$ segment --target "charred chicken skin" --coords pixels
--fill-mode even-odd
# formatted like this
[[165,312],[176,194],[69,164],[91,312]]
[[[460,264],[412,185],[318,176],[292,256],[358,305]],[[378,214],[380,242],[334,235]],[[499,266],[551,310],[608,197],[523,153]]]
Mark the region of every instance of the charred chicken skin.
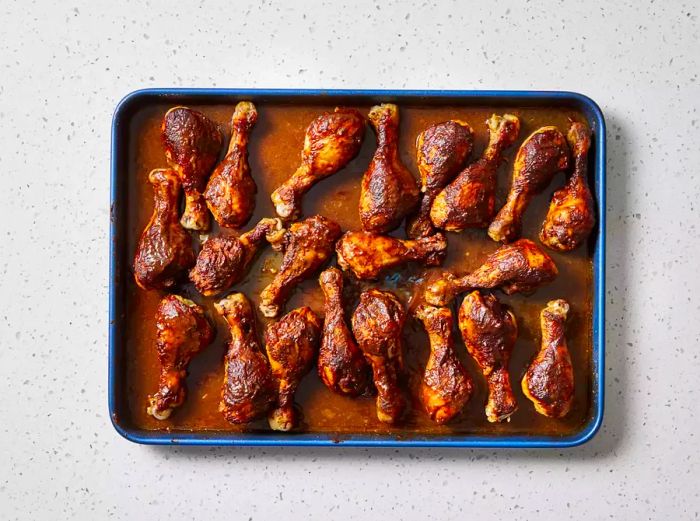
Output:
[[362,179],[360,198],[360,219],[364,230],[376,233],[385,233],[398,227],[403,219],[416,207],[419,197],[419,189],[415,179],[399,158],[398,147],[399,115],[397,106],[392,104],[383,104],[372,108],[369,113],[369,119],[377,137],[377,147],[372,160]]
[[256,184],[252,177],[248,160],[248,145],[251,132],[257,120],[258,115],[255,106],[250,102],[244,101],[237,104],[231,122],[231,137],[227,153],[224,158],[215,169],[208,181],[204,195],[208,207],[215,219],[222,227],[231,228],[239,228],[243,226],[251,219],[255,206]]
[[320,378],[329,389],[335,393],[353,396],[360,395],[366,391],[369,381],[369,368],[346,323],[343,305],[343,277],[341,271],[336,268],[329,268],[322,272],[319,278],[319,283],[324,295],[324,319],[322,340],[318,358],[318,373]]
[[389,292],[372,289],[361,294],[359,303],[352,317],[352,329],[359,346],[372,369],[374,383],[378,394],[376,402],[377,416],[380,421],[390,424],[396,423],[403,414],[406,403],[399,385],[399,374],[403,367],[403,346],[402,331],[405,320],[405,313],[402,305],[394,295]]
[[467,371],[458,358],[454,348],[453,327],[454,321],[452,311],[445,307],[441,308],[427,305],[420,305],[415,311],[415,315],[423,324],[429,337],[430,345],[430,354],[424,372],[420,392],[421,400],[426,411],[432,420],[440,425],[448,422],[460,413],[472,395],[473,383]]
[[439,265],[445,258],[447,251],[447,240],[443,234],[437,233],[429,237],[412,240],[402,240],[389,236],[366,232],[346,232],[336,244],[336,251],[338,258],[338,264],[346,271],[350,270],[358,279],[369,280],[375,279],[386,269],[411,262],[417,262],[429,266]]
[[430,304],[438,306],[446,306],[458,294],[471,289],[480,288],[485,289],[498,288],[508,295],[516,293],[529,294],[542,285],[550,282],[556,278],[558,271],[552,259],[539,247],[533,242],[527,239],[521,239],[511,244],[502,246],[492,253],[481,266],[471,273],[463,276],[458,276],[449,272],[445,273],[428,285],[424,295],[425,300]]
[[161,127],[162,139],[164,145],[166,158],[171,167],[178,173],[185,193],[185,209],[180,222],[186,229],[202,231],[209,230],[210,218],[202,192],[206,186],[208,177],[217,161],[222,147],[223,140],[221,132],[216,124],[201,113],[186,107],[174,107],[165,114]]
[[170,169],[155,169],[147,176],[154,190],[154,209],[150,220],[139,239],[134,261],[134,274],[136,283],[144,290],[171,288],[176,282],[196,261],[189,233],[183,228],[179,221],[178,203],[181,185],[175,171]]
[[526,139],[519,149],[514,162],[511,186],[505,204],[499,211],[488,230],[488,234],[494,241],[511,242],[521,236],[522,220],[525,211],[533,197],[543,191],[550,183],[556,173],[568,169],[570,158],[569,150],[565,138],[557,128],[552,126],[547,126],[537,130]]
[[184,403],[186,396],[186,382],[187,369],[192,358],[213,341],[215,333],[202,308],[190,300],[174,295],[168,295],[162,299],[156,312],[156,346],[160,367],[158,390],[154,395],[149,396],[148,414],[159,420],[167,419],[175,409]]
[[307,129],[301,156],[301,164],[290,178],[272,193],[271,198],[278,215],[285,220],[292,220],[301,216],[301,201],[304,194],[318,181],[336,173],[348,164],[359,152],[365,134],[365,122],[361,114],[354,109],[336,108],[333,113],[325,113],[316,118]]
[[494,114],[486,121],[489,131],[489,142],[480,159],[469,165],[458,174],[456,178],[437,194],[430,210],[430,218],[436,227],[449,231],[459,231],[468,228],[486,228],[493,218],[495,211],[495,199],[497,183],[497,170],[503,159],[503,152],[513,144],[519,135],[520,121],[516,116],[509,114],[499,116]]
[[584,242],[591,232],[595,223],[595,212],[593,200],[587,181],[587,169],[588,153],[591,142],[590,130],[584,123],[573,123],[567,135],[567,139],[573,155],[574,161],[573,171],[565,186],[554,193],[540,235],[540,241],[551,249],[564,252],[574,250]]
[[195,266],[190,272],[189,276],[198,291],[205,296],[211,296],[219,294],[229,289],[235,284],[241,282],[246,275],[257,253],[265,243],[265,240],[276,241],[284,232],[281,221],[277,219],[264,218],[251,230],[238,237],[232,236],[219,236],[208,239],[204,244],[197,258]]
[[265,334],[266,349],[273,376],[277,384],[277,403],[268,416],[269,425],[273,430],[286,431],[290,430],[298,424],[298,417],[294,405],[294,395],[302,379],[312,368],[318,350],[321,328],[321,322],[317,315],[308,307],[302,307],[289,312],[278,321],[269,325]]
[[565,337],[565,327],[569,306],[566,301],[561,299],[549,302],[541,313],[540,320],[542,337],[541,348],[529,366],[522,380],[522,390],[526,397],[532,401],[537,412],[548,417],[561,418],[567,415],[572,406],[574,391],[574,378],[571,360]]
[[272,243],[273,247],[285,251],[282,264],[274,279],[260,294],[260,309],[265,317],[274,317],[278,315],[281,308],[294,288],[303,280],[308,278],[318,271],[332,255],[334,244],[342,232],[338,224],[320,215],[316,215],[299,222],[295,222],[289,227],[288,231]]
[[406,229],[408,237],[414,239],[431,236],[435,231],[430,216],[431,209],[434,199],[443,188],[454,179],[455,175],[463,168],[473,148],[473,130],[467,123],[459,120],[451,120],[430,126],[418,136],[416,144],[417,154],[417,162],[421,180],[422,199],[417,214],[408,219]]
[[464,298],[459,310],[459,327],[468,352],[480,367],[488,386],[488,396],[485,412],[489,422],[498,422],[508,419],[518,408],[511,386],[508,368],[511,355],[517,336],[517,325],[514,314],[505,306],[501,305],[494,295],[483,295],[475,290]]

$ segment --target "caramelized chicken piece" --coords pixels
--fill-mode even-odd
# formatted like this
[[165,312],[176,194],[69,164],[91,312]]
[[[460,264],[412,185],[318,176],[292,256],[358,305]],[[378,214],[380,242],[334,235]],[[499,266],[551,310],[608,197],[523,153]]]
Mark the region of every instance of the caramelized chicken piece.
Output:
[[338,224],[320,215],[316,215],[299,222],[293,223],[285,234],[272,243],[274,248],[284,250],[284,257],[280,269],[271,283],[260,293],[260,303],[259,307],[264,316],[269,317],[277,316],[282,306],[295,286],[315,273],[332,255],[335,242],[341,234],[341,230]]
[[174,409],[182,405],[186,397],[186,382],[187,369],[192,358],[213,341],[215,333],[202,308],[190,300],[174,295],[168,295],[161,300],[155,315],[156,327],[156,346],[160,367],[158,390],[154,395],[149,396],[148,401],[147,413],[159,420],[167,419]]
[[552,126],[547,126],[539,129],[532,133],[523,143],[519,149],[514,162],[511,186],[505,205],[501,208],[488,229],[488,234],[494,241],[510,242],[518,238],[521,233],[523,215],[532,198],[547,187],[556,173],[569,169],[569,150],[565,138],[557,128]]
[[511,386],[508,368],[511,355],[517,336],[517,324],[514,314],[505,306],[501,305],[494,295],[483,296],[477,290],[465,297],[459,310],[459,327],[468,352],[480,367],[488,386],[488,396],[485,412],[489,422],[498,422],[508,419],[518,408]]
[[280,220],[276,218],[272,219],[264,218],[251,230],[238,237],[232,236],[219,236],[210,238],[205,242],[189,275],[197,290],[204,296],[212,296],[226,291],[245,277],[257,253],[266,241],[276,241],[285,231]]
[[272,193],[271,198],[278,215],[284,219],[293,220],[301,215],[301,198],[315,183],[337,172],[348,164],[359,152],[365,134],[365,122],[361,114],[354,109],[336,108],[333,113],[325,113],[317,117],[307,128],[301,158],[301,164],[291,177]]
[[486,121],[489,131],[489,142],[480,159],[466,167],[458,176],[437,195],[430,211],[430,217],[434,225],[447,231],[459,231],[468,228],[486,228],[493,218],[495,211],[495,199],[497,180],[497,170],[503,159],[503,152],[515,142],[520,130],[520,121],[516,116],[509,114],[499,116],[494,114]]
[[364,229],[371,232],[384,233],[392,230],[399,226],[401,222],[417,205],[419,197],[419,189],[415,179],[401,161],[398,152],[398,138],[399,122],[398,107],[392,103],[372,107],[368,116],[377,136],[377,148],[371,162],[362,179],[360,198],[360,218]]
[[466,122],[454,120],[444,122],[432,125],[418,136],[416,144],[417,154],[417,162],[421,180],[421,190],[423,194],[418,213],[407,221],[407,235],[413,239],[430,236],[435,232],[430,216],[431,209],[434,199],[443,188],[454,179],[455,175],[462,169],[473,149],[473,130]]
[[589,235],[593,228],[595,221],[595,212],[593,199],[587,181],[587,157],[591,142],[590,131],[584,123],[573,123],[568,133],[567,138],[574,157],[573,173],[569,178],[565,186],[554,193],[540,235],[541,242],[554,250],[563,251],[570,251],[581,245]]
[[204,196],[208,207],[216,220],[221,226],[229,228],[240,228],[248,222],[253,213],[255,206],[256,185],[251,175],[248,160],[248,146],[250,134],[257,120],[258,115],[254,104],[247,101],[237,103],[231,122],[231,137],[226,155],[213,172],[206,186]]
[[254,313],[249,301],[242,293],[234,293],[214,304],[216,310],[228,323],[231,335],[224,361],[224,378],[219,410],[229,422],[236,424],[246,423],[265,415],[273,404],[276,397],[276,388],[267,357],[261,348],[258,340]]
[[367,232],[346,232],[336,244],[338,263],[345,271],[351,270],[358,279],[369,280],[375,279],[386,269],[410,262],[418,262],[428,266],[439,265],[445,258],[447,251],[447,241],[444,235],[439,233],[429,237],[412,240],[401,240],[390,236]]
[[429,336],[430,344],[430,354],[424,371],[420,393],[421,399],[426,411],[432,420],[439,424],[445,424],[460,413],[472,395],[473,383],[467,371],[456,355],[453,336],[453,315],[451,310],[445,307],[441,308],[427,305],[420,305],[415,311],[415,315],[423,324]]
[[541,348],[529,366],[522,380],[522,390],[526,397],[532,401],[537,412],[548,417],[561,418],[567,415],[572,406],[574,390],[574,381],[573,370],[565,336],[565,327],[569,306],[565,300],[555,300],[549,302],[540,315],[542,338]]
[[322,272],[319,278],[319,282],[325,298],[325,314],[322,341],[318,358],[318,373],[320,378],[329,389],[334,392],[351,396],[356,396],[366,391],[369,381],[369,368],[346,323],[342,300],[343,284],[342,273],[336,268],[329,268]]
[[178,201],[180,190],[180,184],[176,172],[170,169],[157,169],[150,172],[148,178],[154,190],[154,209],[150,220],[143,232],[137,247],[134,263],[135,282],[143,289],[164,289],[173,286],[179,277],[195,263],[190,234],[180,225],[178,213]]
[[397,422],[403,413],[406,403],[399,385],[399,373],[403,368],[403,346],[402,331],[405,319],[405,313],[401,304],[393,294],[388,292],[372,289],[361,294],[359,303],[352,317],[352,329],[359,346],[372,369],[374,384],[378,393],[376,403],[377,417],[380,421],[391,424]]
[[181,219],[183,227],[193,230],[208,230],[210,223],[210,219],[202,193],[206,186],[207,179],[219,156],[223,140],[222,135],[216,124],[201,113],[186,107],[174,107],[165,114],[161,129],[166,158],[171,167],[178,172],[185,194],[185,209]]
[[317,315],[308,307],[302,307],[289,312],[278,321],[269,325],[266,331],[265,337],[266,349],[272,372],[277,384],[277,405],[268,415],[269,426],[274,430],[287,431],[297,426],[298,418],[294,406],[294,395],[302,378],[312,369],[320,338],[321,322]]
[[460,276],[447,272],[428,286],[425,292],[424,299],[430,304],[438,306],[446,306],[458,294],[474,288],[482,288],[487,289],[498,288],[507,294],[520,293],[529,294],[540,286],[550,282],[557,276],[558,270],[552,259],[540,248],[533,242],[527,239],[521,239],[511,244],[502,246],[490,255],[482,265],[470,274]]

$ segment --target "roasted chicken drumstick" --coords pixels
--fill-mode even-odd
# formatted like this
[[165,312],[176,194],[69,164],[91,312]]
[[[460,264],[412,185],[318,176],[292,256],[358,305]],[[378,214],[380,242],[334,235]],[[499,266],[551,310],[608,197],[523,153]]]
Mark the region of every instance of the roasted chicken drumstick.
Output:
[[573,370],[565,336],[565,327],[569,306],[566,301],[561,299],[549,302],[541,313],[540,318],[542,337],[541,348],[529,366],[522,380],[522,389],[526,397],[532,401],[537,412],[548,417],[561,418],[567,415],[572,406],[574,390],[574,381]]
[[178,174],[185,192],[185,209],[181,219],[182,224],[186,229],[203,231],[209,228],[210,218],[202,193],[206,186],[208,177],[218,158],[222,147],[223,137],[216,124],[201,113],[186,107],[174,107],[165,114],[161,128],[162,137],[167,161]]
[[428,266],[439,265],[445,258],[447,251],[447,240],[443,234],[437,233],[429,237],[412,240],[401,240],[390,236],[377,234],[369,232],[346,232],[336,244],[338,263],[343,269],[352,271],[358,279],[369,280],[375,279],[386,269],[410,262],[418,262]]
[[257,120],[257,111],[252,102],[243,101],[237,104],[231,122],[231,136],[227,154],[211,174],[204,193],[207,205],[217,222],[222,226],[228,228],[240,228],[248,222],[253,213],[255,206],[256,184],[251,175],[248,159],[248,146],[250,134]]
[[170,169],[157,169],[150,172],[148,178],[154,190],[154,209],[150,220],[143,232],[137,247],[134,263],[134,274],[136,283],[143,289],[163,289],[172,287],[180,276],[194,264],[195,258],[190,235],[180,224],[178,205],[181,185],[175,171]]
[[364,229],[371,232],[384,233],[392,230],[399,226],[401,222],[417,205],[419,197],[419,190],[415,179],[399,158],[398,147],[399,116],[397,106],[392,104],[383,104],[372,108],[369,113],[369,119],[377,137],[377,147],[372,160],[362,179],[360,198],[360,218]]
[[266,349],[272,372],[277,385],[277,403],[268,416],[269,425],[273,430],[288,431],[295,427],[298,422],[298,416],[294,407],[294,395],[302,378],[312,369],[318,348],[320,338],[321,322],[317,315],[308,307],[302,307],[289,312],[278,321],[270,324],[265,332],[265,339]]
[[511,186],[505,205],[501,208],[488,229],[488,234],[494,241],[510,242],[518,238],[521,232],[523,214],[533,197],[544,190],[550,183],[556,173],[568,169],[569,165],[569,150],[565,138],[557,128],[552,126],[547,126],[539,129],[532,133],[523,143],[519,149],[514,162]]
[[424,408],[432,420],[439,424],[445,424],[460,413],[472,395],[473,383],[467,371],[458,358],[454,349],[453,328],[453,315],[451,310],[446,307],[440,308],[427,305],[420,305],[415,311],[416,316],[423,324],[430,339],[430,354],[425,368],[421,385],[420,395]]
[[435,232],[430,216],[431,209],[434,200],[437,195],[455,176],[463,167],[472,151],[473,143],[473,130],[466,122],[454,120],[444,122],[432,125],[418,136],[416,144],[417,154],[417,162],[421,180],[421,190],[423,194],[417,215],[408,219],[406,228],[408,236],[413,239],[430,236]]
[[365,122],[361,114],[354,109],[336,108],[333,113],[325,113],[316,118],[307,129],[301,156],[301,164],[291,177],[272,193],[271,198],[277,213],[281,218],[291,220],[298,218],[301,213],[301,198],[317,182],[337,172],[349,163],[359,152],[365,134]]
[[148,414],[160,420],[167,419],[174,409],[182,405],[186,397],[186,387],[185,380],[189,363],[193,357],[212,342],[215,336],[214,331],[202,308],[190,300],[174,295],[168,295],[162,299],[156,312],[156,347],[160,364],[160,375],[157,393],[149,397]]
[[511,355],[517,336],[517,325],[514,314],[505,306],[501,305],[494,295],[483,296],[479,291],[474,291],[465,297],[460,307],[458,323],[464,341],[469,353],[479,366],[486,380],[488,387],[488,396],[485,412],[489,422],[500,422],[510,417],[518,409],[511,386],[508,368]]
[[590,130],[584,123],[573,123],[570,128],[567,137],[574,159],[573,171],[565,186],[554,193],[540,235],[541,242],[552,249],[560,251],[570,251],[581,245],[589,235],[595,223],[595,213],[593,199],[587,181],[587,169],[588,153],[591,143]]

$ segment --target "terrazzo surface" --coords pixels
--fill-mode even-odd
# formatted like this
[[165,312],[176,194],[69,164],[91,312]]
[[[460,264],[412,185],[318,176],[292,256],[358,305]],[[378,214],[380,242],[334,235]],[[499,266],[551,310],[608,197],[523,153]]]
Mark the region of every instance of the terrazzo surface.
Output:
[[[0,391],[0,519],[256,519],[493,519],[695,519],[699,514],[699,348],[698,207],[700,151],[699,15],[697,2],[415,2],[278,2],[174,4],[170,2],[7,2],[0,2],[0,161],[3,182],[0,191]],[[145,447],[128,443],[113,430],[107,413],[106,382],[110,122],[115,105],[128,91],[150,86],[489,89],[554,89],[582,91],[600,103],[608,123],[607,401],[604,425],[594,441],[571,450],[404,450]]]

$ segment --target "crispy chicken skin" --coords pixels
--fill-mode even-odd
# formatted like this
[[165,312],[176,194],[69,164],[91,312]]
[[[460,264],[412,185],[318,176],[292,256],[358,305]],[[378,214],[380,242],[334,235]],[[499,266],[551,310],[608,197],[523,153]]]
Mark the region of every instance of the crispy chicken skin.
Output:
[[213,341],[215,333],[202,308],[190,300],[174,295],[168,295],[161,300],[155,315],[156,329],[156,347],[161,370],[157,393],[148,397],[147,413],[159,420],[167,419],[174,409],[182,405],[186,397],[186,379],[188,365],[193,357]]
[[175,171],[171,169],[157,169],[150,172],[148,178],[154,190],[154,209],[150,220],[142,233],[137,248],[134,261],[134,274],[136,283],[143,289],[165,289],[173,286],[179,277],[187,271],[196,261],[189,233],[182,227],[179,221],[178,201],[181,186]]
[[361,293],[359,303],[352,317],[352,329],[359,346],[372,369],[374,383],[378,394],[376,402],[377,418],[384,423],[393,424],[400,419],[404,411],[406,403],[399,385],[399,373],[403,368],[403,346],[402,331],[405,320],[405,313],[402,305],[392,293],[374,289]]
[[418,135],[416,143],[417,155],[417,163],[420,175],[422,197],[418,212],[407,220],[406,232],[409,238],[415,239],[432,235],[435,231],[430,217],[431,207],[436,196],[455,176],[464,166],[473,148],[473,131],[467,122],[457,120],[450,120],[445,122],[434,124]]
[[540,318],[542,337],[541,348],[527,369],[521,383],[523,392],[527,398],[532,401],[537,412],[545,416],[556,418],[561,418],[567,415],[572,406],[574,390],[574,378],[572,365],[565,337],[565,327],[569,306],[566,300],[560,300],[549,301],[541,313]]
[[189,108],[180,106],[172,108],[165,114],[161,128],[162,140],[164,145],[166,158],[169,164],[179,175],[185,194],[185,209],[180,222],[186,229],[202,231],[210,229],[210,218],[202,193],[205,189],[208,177],[218,159],[222,146],[223,140],[221,132],[216,124],[203,114]]
[[416,207],[419,197],[419,189],[415,179],[399,158],[398,148],[399,115],[397,106],[393,104],[382,104],[371,108],[368,117],[377,137],[377,148],[368,168],[362,177],[360,199],[360,219],[364,230],[377,233],[385,233],[398,227],[403,219]]
[[469,228],[486,228],[494,217],[497,179],[497,170],[503,159],[503,152],[513,144],[519,135],[520,121],[516,116],[509,114],[501,116],[493,114],[486,122],[489,132],[489,142],[480,159],[469,165],[458,174],[456,178],[437,194],[430,210],[430,218],[436,227],[449,231],[459,231]]
[[511,186],[505,205],[501,208],[488,229],[488,234],[494,241],[511,242],[521,236],[522,220],[523,214],[533,197],[544,190],[550,183],[555,174],[569,168],[570,154],[565,138],[557,128],[552,126],[547,126],[539,129],[532,133],[523,143],[519,149],[514,162]]
[[468,352],[477,363],[485,377],[488,387],[488,396],[485,412],[489,422],[498,422],[508,419],[518,408],[511,386],[508,368],[511,355],[517,336],[517,323],[512,311],[499,303],[494,295],[483,296],[479,291],[474,291],[465,297],[459,309],[458,325]]
[[189,277],[199,292],[205,296],[211,296],[219,294],[229,289],[235,284],[241,282],[246,275],[257,253],[265,243],[265,240],[274,241],[285,232],[279,219],[264,218],[251,230],[238,237],[232,236],[218,236],[208,239],[204,244],[198,255],[194,268],[190,270]]
[[564,252],[574,250],[583,243],[591,232],[595,223],[595,212],[593,199],[587,181],[587,169],[588,153],[591,142],[591,131],[584,123],[577,122],[572,124],[567,135],[567,139],[573,155],[574,161],[573,171],[565,186],[554,193],[540,235],[541,242],[551,249]]
[[369,368],[362,352],[357,345],[346,323],[343,305],[343,277],[341,271],[336,268],[329,268],[322,272],[319,278],[319,283],[324,295],[324,318],[322,339],[318,359],[318,373],[325,386],[335,393],[351,396],[356,396],[365,392],[369,383]]
[[452,311],[445,307],[441,308],[427,305],[419,305],[415,311],[415,316],[422,322],[429,337],[430,345],[430,353],[424,372],[420,390],[420,397],[424,407],[431,419],[438,424],[445,424],[459,414],[471,397],[473,389],[473,383],[466,369],[457,357],[454,347],[453,328],[454,321]]
[[471,273],[463,276],[459,276],[449,272],[443,274],[426,287],[424,298],[430,304],[438,306],[447,306],[455,296],[468,290],[478,288],[487,289],[498,288],[508,295],[516,293],[530,294],[539,287],[554,280],[558,274],[558,270],[552,259],[539,247],[532,241],[528,239],[521,239],[513,243],[502,246],[490,255],[481,266]]
[[320,215],[316,215],[292,224],[287,231],[276,240],[272,242],[273,247],[285,251],[282,264],[273,281],[261,291],[259,307],[264,316],[269,317],[277,316],[291,292],[301,281],[310,277],[321,268],[332,255],[334,245],[341,233],[340,225]]
[[293,175],[272,193],[271,198],[278,215],[285,220],[296,220],[301,214],[301,198],[315,183],[337,172],[348,164],[359,152],[365,134],[365,120],[357,110],[337,107],[333,113],[325,113],[317,117],[307,128],[301,157],[301,163]]
[[224,360],[224,378],[219,410],[229,422],[235,424],[246,423],[265,415],[276,400],[276,388],[268,360],[259,343],[256,330],[255,315],[248,299],[241,293],[234,293],[214,304],[216,310],[225,319],[229,326],[231,337]]
[[412,240],[402,240],[389,236],[368,232],[357,231],[346,232],[336,244],[336,251],[339,265],[346,271],[351,271],[358,279],[369,280],[376,279],[384,270],[410,262],[418,262],[430,267],[441,264],[447,254],[447,240],[443,234],[437,233],[429,237]]
[[308,307],[300,307],[286,314],[277,322],[271,323],[267,328],[265,335],[266,349],[273,376],[277,385],[277,403],[268,416],[269,425],[273,430],[288,431],[298,425],[298,417],[294,405],[294,395],[302,378],[312,369],[318,349],[321,331],[321,322],[317,315]]
[[242,227],[251,219],[255,206],[256,184],[252,177],[248,160],[248,145],[251,132],[257,120],[258,114],[253,102],[243,101],[237,104],[231,121],[231,137],[226,155],[213,172],[206,186],[204,196],[208,207],[217,222],[223,227],[236,229]]

